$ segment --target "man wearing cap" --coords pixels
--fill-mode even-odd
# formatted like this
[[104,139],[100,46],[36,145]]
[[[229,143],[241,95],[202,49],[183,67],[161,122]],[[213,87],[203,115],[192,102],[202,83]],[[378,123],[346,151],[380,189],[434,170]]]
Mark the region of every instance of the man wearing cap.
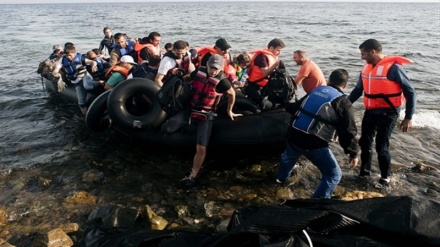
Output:
[[223,71],[231,82],[233,82],[237,80],[236,73],[236,71],[230,71],[232,67],[233,69],[232,61],[232,57],[230,53],[230,50],[231,46],[227,40],[223,38],[219,38],[215,43],[215,47],[209,46],[205,47],[199,50],[197,54],[198,56],[198,65],[201,66],[206,66],[206,64],[210,57],[215,54],[219,54],[220,55],[224,58],[225,62],[223,69]]
[[125,80],[133,77],[131,73],[134,66],[137,65],[134,61],[133,57],[132,57],[128,55],[124,55],[116,65],[114,65],[107,71],[106,76],[108,79],[105,84],[104,87],[105,90],[109,90],[116,86],[119,83]]
[[51,60],[56,58],[60,58],[62,55],[63,47],[61,45],[57,44],[53,46],[53,52],[49,57],[48,59]]
[[190,74],[193,91],[192,90],[191,109],[191,122],[197,126],[197,138],[196,153],[194,157],[192,170],[189,176],[184,178],[182,181],[185,186],[190,187],[195,186],[195,179],[199,171],[202,166],[206,156],[206,152],[210,137],[214,118],[216,115],[215,111],[219,101],[224,93],[228,95],[227,113],[231,120],[242,115],[233,113],[232,109],[235,102],[235,92],[231,83],[222,70],[225,62],[222,56],[218,54],[213,54],[207,62],[207,66],[200,67]]

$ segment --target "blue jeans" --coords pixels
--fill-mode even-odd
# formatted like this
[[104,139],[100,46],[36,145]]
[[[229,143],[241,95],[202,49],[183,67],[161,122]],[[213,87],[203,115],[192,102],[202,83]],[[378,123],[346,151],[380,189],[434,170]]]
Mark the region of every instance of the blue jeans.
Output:
[[78,101],[78,104],[80,108],[85,108],[87,103],[87,100],[88,90],[93,90],[95,87],[93,80],[93,78],[89,75],[85,75],[84,77],[75,84],[75,88]]
[[78,104],[80,108],[82,108],[86,107],[87,95],[87,91],[84,87],[82,78],[80,81],[75,84],[75,88],[78,101]]
[[329,148],[323,148],[308,150],[303,149],[293,144],[287,143],[286,148],[281,157],[280,164],[280,168],[278,174],[277,179],[283,181],[289,178],[294,167],[300,156],[303,155],[313,163],[320,171],[322,176],[320,184],[314,193],[311,198],[331,198],[333,192],[341,179],[342,175],[341,170],[333,154]]
[[387,178],[390,174],[390,170],[391,156],[389,150],[389,140],[396,123],[397,117],[398,117],[397,113],[391,112],[376,113],[372,111],[366,110],[362,122],[362,133],[359,142],[361,149],[361,166],[360,175],[369,175],[370,173],[373,153],[373,142],[376,141],[376,150],[378,158],[379,167],[381,172],[381,178]]

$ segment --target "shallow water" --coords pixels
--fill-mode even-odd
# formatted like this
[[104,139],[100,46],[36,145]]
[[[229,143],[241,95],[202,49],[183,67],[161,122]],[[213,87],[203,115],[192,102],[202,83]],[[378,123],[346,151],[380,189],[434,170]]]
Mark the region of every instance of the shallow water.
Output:
[[[295,49],[305,49],[327,76],[336,68],[346,68],[351,76],[348,93],[354,85],[363,63],[357,46],[367,38],[376,38],[382,42],[385,54],[398,54],[412,59],[415,63],[405,67],[418,92],[418,105],[414,120],[414,129],[406,134],[395,128],[391,142],[393,162],[393,175],[392,190],[374,188],[374,181],[357,181],[357,172],[343,167],[343,178],[340,185],[348,191],[363,190],[380,192],[386,195],[410,195],[440,202],[439,167],[440,108],[437,101],[440,89],[438,4],[397,3],[377,4],[347,3],[228,3],[132,3],[110,4],[0,5],[3,14],[0,18],[0,48],[2,72],[0,76],[0,127],[3,131],[0,135],[0,205],[10,212],[8,225],[0,235],[14,243],[28,243],[37,229],[50,229],[63,222],[81,222],[83,231],[88,213],[97,205],[73,205],[64,203],[64,199],[76,191],[87,191],[97,197],[97,204],[118,204],[126,206],[137,206],[147,204],[170,221],[210,231],[235,208],[251,205],[262,205],[279,202],[273,182],[280,153],[255,157],[234,157],[210,154],[200,181],[203,186],[199,190],[188,192],[181,189],[178,182],[190,168],[193,153],[178,153],[162,148],[146,146],[115,132],[95,133],[88,130],[76,106],[46,92],[42,87],[39,76],[35,72],[39,62],[49,55],[52,45],[73,42],[82,53],[97,47],[102,37],[102,28],[108,24],[115,32],[125,32],[134,37],[142,37],[152,30],[162,33],[162,44],[180,39],[186,40],[193,46],[212,45],[218,37],[226,37],[231,44],[233,53],[264,47],[274,36],[283,39],[286,45],[281,57],[292,75],[298,71],[290,56]],[[306,198],[312,194],[319,179],[319,172],[305,160],[297,168],[292,196]],[[188,204],[192,213],[188,218],[201,220],[203,224],[188,223],[194,221],[177,219],[175,206]],[[204,204],[214,201],[223,211],[213,218],[207,217]],[[334,144],[335,154],[342,165],[347,162],[340,148]],[[363,107],[360,99],[356,104],[358,124],[362,116]],[[419,162],[434,168],[425,170],[411,169]],[[221,22],[215,17],[220,9],[224,16]],[[378,173],[378,166],[373,164],[374,172]],[[121,14],[121,9],[130,14]]]

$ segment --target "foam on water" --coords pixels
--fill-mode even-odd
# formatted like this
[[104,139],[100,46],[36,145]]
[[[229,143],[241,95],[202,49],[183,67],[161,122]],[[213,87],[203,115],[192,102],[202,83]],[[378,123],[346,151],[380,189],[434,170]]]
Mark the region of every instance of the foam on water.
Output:
[[[440,130],[440,112],[436,110],[427,110],[421,109],[416,112],[413,116],[413,126],[414,128],[421,127],[426,127],[435,129]],[[401,113],[400,118],[403,119],[405,113]]]

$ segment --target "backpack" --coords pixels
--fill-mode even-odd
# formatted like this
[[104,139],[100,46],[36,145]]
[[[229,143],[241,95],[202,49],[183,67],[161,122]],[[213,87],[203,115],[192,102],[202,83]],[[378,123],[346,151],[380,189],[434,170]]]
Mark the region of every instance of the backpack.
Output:
[[145,78],[148,72],[147,71],[148,64],[146,63],[139,63],[141,64],[134,65],[131,74],[132,72],[133,77]]
[[39,64],[37,71],[37,73],[43,75],[41,76],[46,76],[51,73],[54,69],[56,65],[57,61],[61,58],[59,58],[58,57],[51,60],[48,59],[41,62]]
[[160,90],[156,92],[156,99],[162,108],[168,115],[172,115],[188,106],[189,106],[190,100],[192,95],[190,85],[184,80],[178,76],[174,76],[167,80],[160,89]]
[[286,70],[282,69],[278,69],[270,74],[268,82],[263,89],[265,95],[267,95],[269,101],[275,104],[277,103],[284,104],[289,102],[295,95],[296,86],[292,78],[288,74]]

